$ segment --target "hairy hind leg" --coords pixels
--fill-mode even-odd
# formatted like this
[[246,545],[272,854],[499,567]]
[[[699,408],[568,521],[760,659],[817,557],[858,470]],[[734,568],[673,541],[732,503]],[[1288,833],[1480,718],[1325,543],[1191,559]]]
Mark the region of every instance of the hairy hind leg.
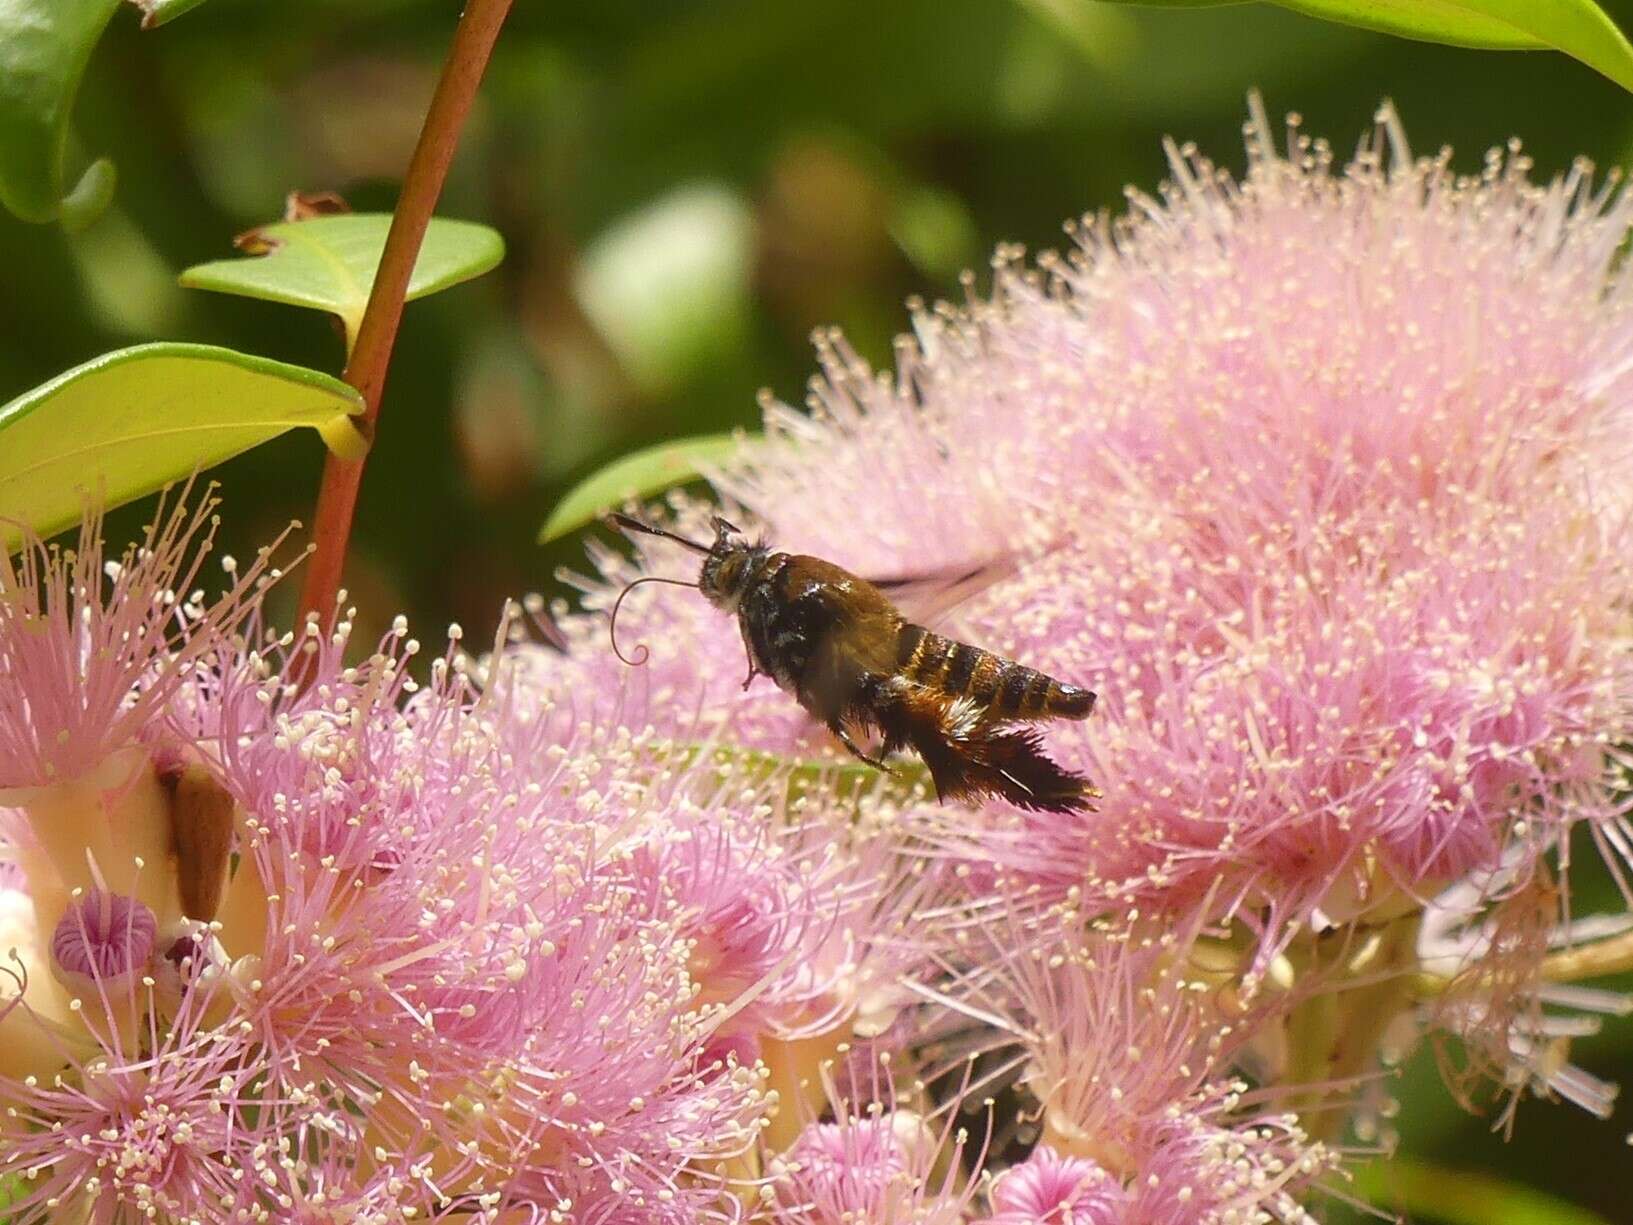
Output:
[[835,720],[828,723],[829,729],[851,754],[867,764],[888,773],[893,772],[882,756],[876,758],[868,756],[856,743],[842,722]]

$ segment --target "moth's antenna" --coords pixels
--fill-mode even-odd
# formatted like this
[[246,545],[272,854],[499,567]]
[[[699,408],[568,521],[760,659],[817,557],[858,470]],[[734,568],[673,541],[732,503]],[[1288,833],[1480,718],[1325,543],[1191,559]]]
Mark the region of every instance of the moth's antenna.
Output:
[[608,527],[623,533],[638,532],[670,540],[701,554],[710,554],[710,548],[672,532],[646,523],[625,514],[615,512],[608,515],[605,521]]
[[636,587],[645,583],[661,583],[697,589],[698,583],[655,576],[646,576],[630,582],[619,595],[611,611],[611,618],[609,626],[609,636],[614,654],[628,666],[643,666],[649,658],[651,652],[644,643],[637,645],[634,657],[626,657],[619,648],[616,637],[616,624],[620,609],[625,597]]

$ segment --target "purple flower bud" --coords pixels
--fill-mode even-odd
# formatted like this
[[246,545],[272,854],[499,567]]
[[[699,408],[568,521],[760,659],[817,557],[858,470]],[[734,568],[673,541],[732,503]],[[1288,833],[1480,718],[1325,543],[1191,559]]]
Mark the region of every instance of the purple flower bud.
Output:
[[1071,1222],[1075,1225],[1112,1225],[1125,1219],[1128,1197],[1123,1187],[1095,1162],[1083,1158],[1063,1157],[1046,1145],[1039,1146],[1024,1163],[1010,1168],[996,1181],[990,1197],[994,1212],[989,1225],[1033,1225],[1037,1222]]
[[72,985],[76,980],[91,979],[107,988],[145,970],[154,954],[157,921],[152,911],[141,902],[127,896],[100,892],[83,894],[71,902],[55,930],[51,946],[54,966],[59,976]]

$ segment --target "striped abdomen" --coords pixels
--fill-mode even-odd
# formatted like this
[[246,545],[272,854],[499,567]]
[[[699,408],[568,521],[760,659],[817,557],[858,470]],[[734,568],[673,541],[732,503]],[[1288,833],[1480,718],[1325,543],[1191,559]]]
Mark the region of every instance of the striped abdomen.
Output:
[[991,720],[1020,720],[1053,718],[1080,719],[1087,717],[1096,701],[1094,692],[1058,681],[1038,671],[979,648],[957,642],[916,625],[903,624],[898,641],[898,674],[906,679],[951,696],[971,699]]

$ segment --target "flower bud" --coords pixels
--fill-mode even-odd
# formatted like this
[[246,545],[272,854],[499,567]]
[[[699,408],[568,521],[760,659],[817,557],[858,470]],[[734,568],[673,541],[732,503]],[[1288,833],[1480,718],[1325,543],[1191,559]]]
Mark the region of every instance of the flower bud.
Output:
[[124,895],[95,891],[76,894],[55,929],[51,943],[51,966],[56,977],[72,991],[99,990],[109,997],[127,990],[148,970],[155,948],[157,924],[152,910],[141,902]]
[[177,862],[177,885],[182,913],[189,919],[207,923],[215,918],[227,883],[234,828],[234,800],[217,779],[204,767],[191,764],[165,780],[170,790],[171,825]]

